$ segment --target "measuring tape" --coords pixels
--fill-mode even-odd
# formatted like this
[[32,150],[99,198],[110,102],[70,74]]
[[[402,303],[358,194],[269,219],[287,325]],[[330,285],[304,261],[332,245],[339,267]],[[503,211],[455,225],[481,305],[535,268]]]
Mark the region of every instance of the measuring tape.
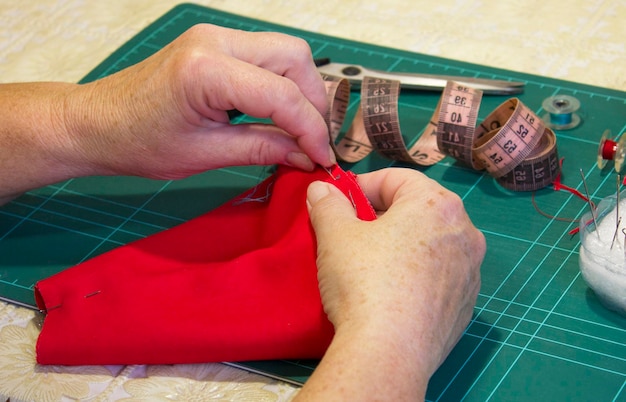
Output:
[[426,166],[433,165],[448,155],[477,170],[486,170],[501,186],[514,191],[531,191],[550,185],[557,177],[560,171],[555,134],[549,127],[517,98],[508,99],[487,116],[481,123],[477,124],[478,111],[482,97],[482,91],[450,81],[445,88],[435,111],[423,133],[411,147],[407,148],[400,129],[398,113],[399,81],[364,76],[361,86],[361,102],[351,125],[342,138],[341,131],[349,104],[350,90],[348,80],[323,74],[330,106],[325,118],[330,129],[331,144],[339,160],[352,163],[359,161],[374,151],[391,160]]

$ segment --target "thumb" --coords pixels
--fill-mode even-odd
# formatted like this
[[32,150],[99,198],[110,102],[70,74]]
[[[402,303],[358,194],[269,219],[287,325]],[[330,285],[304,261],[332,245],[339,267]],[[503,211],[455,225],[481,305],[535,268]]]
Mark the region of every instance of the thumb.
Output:
[[315,181],[309,185],[307,193],[307,205],[312,225],[317,235],[318,239],[327,232],[337,232],[342,225],[348,220],[357,220],[356,212],[352,204],[346,196],[335,186],[329,183],[319,181]]

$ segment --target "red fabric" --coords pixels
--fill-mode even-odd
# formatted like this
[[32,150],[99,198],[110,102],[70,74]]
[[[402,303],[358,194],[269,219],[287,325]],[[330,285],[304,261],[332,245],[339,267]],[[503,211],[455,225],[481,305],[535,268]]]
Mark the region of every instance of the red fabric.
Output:
[[98,364],[161,364],[321,357],[332,339],[334,329],[322,309],[317,280],[315,235],[310,224],[306,207],[306,188],[313,180],[321,180],[333,183],[352,199],[360,219],[375,220],[375,213],[356,183],[355,176],[336,167],[330,173],[320,168],[311,173],[280,166],[277,173],[259,185],[217,209],[178,226],[108,252],[39,282],[34,291],[39,308],[47,312],[37,344],[37,361],[41,364],[79,365]]

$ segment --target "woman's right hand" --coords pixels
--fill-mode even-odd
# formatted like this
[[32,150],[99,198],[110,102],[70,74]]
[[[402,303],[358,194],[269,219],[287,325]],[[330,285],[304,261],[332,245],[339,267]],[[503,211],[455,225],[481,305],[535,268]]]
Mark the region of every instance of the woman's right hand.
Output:
[[[379,375],[385,370],[390,372],[390,383],[402,380],[413,384],[425,383],[448,355],[470,321],[480,285],[480,268],[486,249],[484,236],[472,224],[459,197],[419,172],[409,169],[389,168],[359,176],[358,180],[364,192],[380,215],[376,221],[359,221],[349,200],[332,185],[316,182],[309,187],[308,198],[311,219],[318,241],[318,278],[324,308],[335,327],[336,335],[325,359],[337,351],[344,363],[334,362],[334,366],[355,363],[357,367],[344,367],[344,371],[360,373],[363,390],[381,381],[364,379],[371,367],[383,365],[391,358],[392,367],[381,368]],[[350,357],[344,349],[361,348]],[[364,355],[371,355],[372,362],[363,362]],[[340,351],[334,344],[344,341]],[[347,385],[343,377],[338,385]],[[395,391],[403,388],[396,383]],[[411,399],[417,397],[413,389]]]

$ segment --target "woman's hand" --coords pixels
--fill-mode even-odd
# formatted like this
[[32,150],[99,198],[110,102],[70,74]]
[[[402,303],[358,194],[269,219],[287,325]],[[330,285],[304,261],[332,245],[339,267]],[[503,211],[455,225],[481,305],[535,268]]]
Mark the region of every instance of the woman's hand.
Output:
[[[304,40],[278,33],[253,33],[202,24],[191,28],[164,48],[142,62],[89,84],[57,83],[49,82],[0,84],[0,199],[0,205],[28,190],[75,177],[91,175],[133,175],[162,179],[181,178],[210,169],[234,165],[265,164],[285,164],[311,171],[317,163],[328,167],[335,163],[323,114],[327,107],[325,87],[312,59],[311,50]],[[254,117],[271,120],[271,124],[230,124],[226,111],[235,109]]]
[[335,327],[336,335],[326,355],[301,395],[304,400],[311,390],[318,393],[326,389],[338,395],[344,392],[356,401],[379,396],[394,400],[423,398],[428,380],[458,341],[471,318],[480,284],[480,267],[486,248],[484,236],[472,224],[459,197],[415,170],[392,168],[358,176],[360,185],[380,215],[376,221],[366,222],[358,219],[350,202],[334,186],[317,182],[309,187],[308,200],[311,218],[318,242],[318,273],[321,295],[325,310]]
[[[96,170],[109,174],[127,174],[159,178],[180,178],[210,169],[234,165],[265,164],[286,164],[312,171],[315,163],[327,166],[334,164],[334,156],[329,145],[328,131],[323,116],[327,106],[324,84],[314,65],[309,46],[301,39],[277,33],[252,33],[203,24],[193,27],[153,56],[118,73],[79,88],[65,102],[65,121],[84,156]],[[230,124],[227,112],[236,109],[251,116],[270,119],[274,124]]]

